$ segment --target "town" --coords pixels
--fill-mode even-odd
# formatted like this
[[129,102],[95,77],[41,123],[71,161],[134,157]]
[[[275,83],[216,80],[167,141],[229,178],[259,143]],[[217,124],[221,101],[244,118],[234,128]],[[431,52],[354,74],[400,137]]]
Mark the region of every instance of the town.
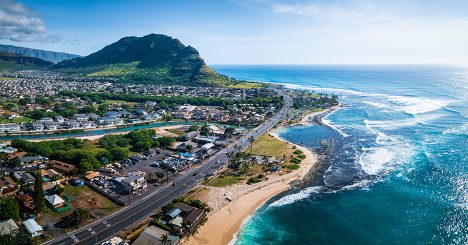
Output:
[[[177,185],[180,179],[191,178],[215,183],[218,179],[241,175],[250,176],[247,183],[254,184],[266,179],[264,172],[289,172],[297,169],[304,156],[297,149],[290,159],[253,154],[244,149],[282,118],[294,119],[308,110],[320,110],[337,104],[336,97],[269,85],[256,86],[251,88],[195,87],[168,85],[149,85],[121,84],[108,80],[99,81],[88,78],[76,78],[43,71],[23,71],[10,74],[2,85],[5,89],[0,104],[0,131],[3,135],[0,151],[0,184],[1,200],[0,223],[1,239],[14,239],[21,243],[35,242],[40,243],[55,239],[63,239],[63,232],[72,232],[103,218],[110,217],[119,211],[154,197],[154,193],[162,192]],[[175,244],[181,239],[194,233],[205,220],[210,207],[197,199],[174,198],[157,210],[147,214],[148,218],[123,231],[103,244],[167,244]],[[45,138],[33,141],[23,140],[20,136],[38,135]],[[125,130],[117,132],[109,131],[90,136],[86,133],[117,128]],[[33,84],[25,94],[20,88],[24,82]],[[80,139],[68,137],[67,133],[84,133]],[[186,183],[183,188],[190,191],[190,186]],[[184,193],[174,192],[176,198]],[[145,128],[134,129],[137,124]],[[207,160],[212,166],[207,168]]]

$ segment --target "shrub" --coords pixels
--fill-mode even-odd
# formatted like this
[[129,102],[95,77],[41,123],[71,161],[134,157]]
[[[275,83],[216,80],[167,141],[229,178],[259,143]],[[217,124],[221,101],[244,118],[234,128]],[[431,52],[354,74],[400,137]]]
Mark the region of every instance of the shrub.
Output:
[[287,168],[290,170],[296,170],[300,168],[300,165],[296,164],[290,164],[292,165],[288,165]]

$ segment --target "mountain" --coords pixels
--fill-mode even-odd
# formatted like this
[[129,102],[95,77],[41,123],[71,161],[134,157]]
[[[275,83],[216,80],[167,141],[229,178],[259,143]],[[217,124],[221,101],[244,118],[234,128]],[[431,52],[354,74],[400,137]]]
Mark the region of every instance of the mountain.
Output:
[[0,51],[3,51],[17,54],[25,56],[37,58],[54,63],[57,63],[62,61],[65,60],[74,58],[79,57],[78,55],[59,52],[49,51],[29,48],[21,47],[10,45],[1,45],[0,43]]
[[114,77],[123,82],[156,83],[174,84],[195,85],[217,85],[234,81],[217,73],[207,66],[197,50],[190,46],[186,46],[178,40],[166,35],[156,34],[151,34],[143,37],[125,37],[114,43],[109,45],[98,51],[85,57],[81,57],[63,61],[55,65],[53,68],[68,71],[75,72],[79,71],[85,73],[89,76],[99,76]]
[[0,68],[3,69],[19,69],[42,68],[46,68],[50,67],[55,64],[51,62],[47,61],[37,58],[20,55],[13,53],[8,52],[0,51]]

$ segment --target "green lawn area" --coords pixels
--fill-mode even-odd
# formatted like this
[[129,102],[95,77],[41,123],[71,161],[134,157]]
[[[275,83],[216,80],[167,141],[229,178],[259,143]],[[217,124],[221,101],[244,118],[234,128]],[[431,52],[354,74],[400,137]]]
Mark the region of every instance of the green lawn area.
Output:
[[254,82],[244,82],[240,83],[237,83],[226,86],[230,88],[247,89],[262,88],[263,86],[263,84]]
[[13,120],[5,119],[0,119],[0,123],[28,123],[32,121],[32,119],[27,117],[18,117],[20,118],[11,119]]
[[218,187],[224,187],[232,185],[239,183],[242,179],[241,177],[233,176],[221,176],[223,177],[218,177],[212,180],[208,185]]
[[89,143],[85,145],[82,149],[93,154],[97,154],[96,153],[106,150],[104,148],[100,148],[102,147],[97,143],[89,142]]
[[[293,151],[292,146],[267,134],[264,134],[253,143],[252,150],[252,154],[261,155],[272,156],[280,158],[283,158],[283,154],[287,156],[291,155]],[[247,148],[246,151],[250,150],[251,149]]]

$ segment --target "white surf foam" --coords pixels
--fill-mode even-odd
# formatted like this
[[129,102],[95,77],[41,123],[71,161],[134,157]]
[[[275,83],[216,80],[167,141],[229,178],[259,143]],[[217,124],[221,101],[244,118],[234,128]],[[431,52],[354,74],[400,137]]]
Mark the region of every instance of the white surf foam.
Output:
[[369,101],[370,100],[365,100],[361,102],[368,104],[377,108],[387,109],[391,107],[390,106],[379,102]]
[[458,127],[454,128],[447,129],[442,133],[445,134],[454,134],[467,135],[468,133],[468,123],[466,123]]
[[437,110],[443,108],[449,104],[454,101],[445,101],[423,98],[412,97],[402,96],[387,96],[390,101],[402,106],[402,110],[409,114],[415,115],[429,112]]
[[443,116],[440,114],[425,114],[423,115],[418,115],[418,116],[406,119],[394,120],[364,120],[365,127],[369,129],[373,128],[377,129],[390,130],[396,129],[404,127],[410,127],[415,126],[419,124],[423,124],[439,118]]
[[300,192],[294,194],[288,195],[270,204],[269,207],[278,207],[294,203],[294,202],[307,198],[312,194],[315,193],[319,193],[325,189],[323,186],[312,186],[314,187],[309,187],[300,191]]
[[328,119],[329,116],[333,114],[337,111],[343,108],[339,108],[335,110],[328,114],[322,118],[322,123],[323,123],[329,127],[333,129],[339,133],[344,137],[348,137],[349,135],[344,132],[340,129]]

